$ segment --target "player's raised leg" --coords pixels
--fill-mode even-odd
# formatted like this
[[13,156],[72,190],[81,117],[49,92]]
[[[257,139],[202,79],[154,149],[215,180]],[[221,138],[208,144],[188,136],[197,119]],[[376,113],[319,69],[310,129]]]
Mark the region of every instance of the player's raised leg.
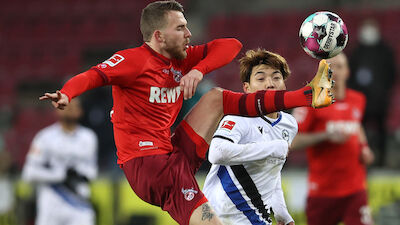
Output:
[[233,92],[219,88],[214,88],[203,96],[200,100],[186,116],[185,120],[193,129],[200,136],[209,144],[215,131],[219,121],[224,115],[230,114],[234,115],[251,116],[265,115],[272,112],[304,106],[311,106],[315,108],[324,107],[333,103],[333,97],[330,91],[333,85],[333,81],[329,72],[329,66],[325,60],[321,60],[317,73],[311,82],[306,86],[298,90],[292,91],[275,91],[269,90],[248,94]]

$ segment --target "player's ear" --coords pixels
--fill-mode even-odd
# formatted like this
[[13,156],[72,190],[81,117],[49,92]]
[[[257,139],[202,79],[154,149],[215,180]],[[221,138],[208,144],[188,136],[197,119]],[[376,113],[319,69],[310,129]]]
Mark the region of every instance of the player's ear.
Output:
[[243,85],[243,90],[245,93],[249,93],[250,91],[250,83],[248,82],[244,82]]
[[156,30],[155,32],[154,30],[153,36],[157,42],[164,42],[164,36],[162,32],[160,30]]

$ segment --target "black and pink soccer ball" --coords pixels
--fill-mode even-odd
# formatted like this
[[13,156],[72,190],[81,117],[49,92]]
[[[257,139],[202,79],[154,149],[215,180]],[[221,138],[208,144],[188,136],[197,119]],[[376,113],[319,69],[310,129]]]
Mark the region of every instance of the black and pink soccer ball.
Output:
[[307,54],[314,58],[320,59],[324,59],[331,58],[335,56],[341,52],[345,47],[347,43],[348,39],[348,32],[345,24],[341,18],[336,14],[331,12],[325,11],[319,11],[321,12],[316,12],[306,18],[302,24],[299,32],[300,42],[302,47]]

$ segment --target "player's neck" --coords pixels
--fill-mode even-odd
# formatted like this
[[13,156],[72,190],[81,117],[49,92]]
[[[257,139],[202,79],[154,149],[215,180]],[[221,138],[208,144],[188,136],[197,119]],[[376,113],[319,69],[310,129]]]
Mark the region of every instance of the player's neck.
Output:
[[152,42],[154,41],[148,41],[150,42],[145,42],[148,46],[156,52],[169,59],[171,59],[172,58],[170,54],[166,51],[161,48],[161,46],[156,43]]
[[333,93],[336,100],[343,100],[346,96],[346,86],[345,84],[341,85],[337,84],[337,86],[336,84],[333,90]]
[[277,112],[272,113],[268,114],[265,116],[273,119],[277,119],[279,115],[279,113]]
[[75,131],[77,127],[77,124],[75,123],[70,123],[60,122],[61,126],[63,131],[67,133],[70,133]]

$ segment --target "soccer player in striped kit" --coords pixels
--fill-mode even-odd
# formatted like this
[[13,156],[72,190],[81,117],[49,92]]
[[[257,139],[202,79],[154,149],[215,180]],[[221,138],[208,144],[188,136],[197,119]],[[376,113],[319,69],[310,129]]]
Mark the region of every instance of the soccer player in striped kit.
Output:
[[111,120],[114,126],[114,137],[117,149],[118,163],[123,170],[127,179],[135,193],[146,202],[160,207],[167,212],[180,224],[221,224],[199,188],[194,175],[204,160],[208,145],[220,119],[225,114],[255,116],[283,109],[304,106],[323,107],[332,103],[332,98],[329,94],[331,82],[327,72],[329,67],[325,61],[321,61],[318,71],[311,85],[298,90],[285,92],[263,91],[247,95],[216,88],[206,93],[171,135],[170,130],[182,106],[183,100],[191,98],[204,75],[231,62],[243,46],[239,41],[233,38],[216,39],[205,44],[193,46],[189,45],[191,35],[183,11],[182,5],[175,1],[158,1],[149,4],[142,12],[140,26],[144,42],[142,46],[117,52],[109,59],[70,79],[61,90],[54,93],[47,93],[39,99],[50,99],[55,107],[62,109],[75,97],[88,90],[105,85],[112,85],[114,103]]
[[[280,111],[256,117],[225,116],[221,121],[217,130],[214,135],[210,145],[209,154],[209,161],[213,164],[206,179],[203,191],[218,215],[225,224],[271,224],[270,214],[272,209],[278,224],[295,224],[287,210],[281,186],[281,170],[285,162],[288,151],[288,147],[297,133],[297,122],[290,114]],[[261,49],[247,51],[244,57],[240,58],[240,76],[245,93],[252,93],[262,90],[286,90],[285,81],[290,74],[289,66],[283,56]]]
[[79,125],[78,121],[82,114],[82,110],[79,99],[73,99],[65,110],[57,110],[58,122],[39,131],[34,138],[26,159],[22,174],[22,178],[28,182],[32,182],[38,185],[37,192],[37,206],[36,225],[77,225],[82,224],[91,225],[95,225],[95,213],[89,200],[90,192],[89,181],[93,179],[97,176],[97,138],[94,132],[88,128]]

